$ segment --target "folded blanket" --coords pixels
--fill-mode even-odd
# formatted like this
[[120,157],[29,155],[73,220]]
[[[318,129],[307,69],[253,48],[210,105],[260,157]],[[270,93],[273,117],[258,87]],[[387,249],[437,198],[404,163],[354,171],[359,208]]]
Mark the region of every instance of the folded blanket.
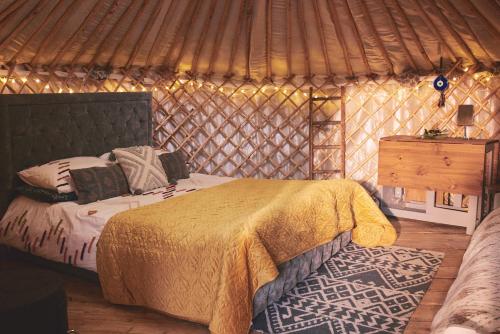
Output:
[[331,240],[340,233],[353,229],[353,241],[367,247],[393,244],[396,237],[395,230],[363,188],[355,182],[346,180],[316,181],[289,181],[242,179],[115,215],[106,225],[98,242],[97,267],[105,298],[114,303],[145,306],[171,315],[209,325],[211,333],[247,333],[251,322],[253,296],[260,287],[278,276],[277,265]]

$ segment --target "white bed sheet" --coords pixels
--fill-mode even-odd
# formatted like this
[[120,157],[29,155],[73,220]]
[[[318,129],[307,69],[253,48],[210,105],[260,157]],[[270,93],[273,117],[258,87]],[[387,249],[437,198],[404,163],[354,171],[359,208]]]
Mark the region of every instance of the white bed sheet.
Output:
[[83,205],[72,202],[65,202],[54,204],[38,202],[23,196],[18,197],[12,201],[6,213],[0,222],[0,244],[4,244],[49,260],[66,263],[96,272],[96,244],[103,228],[107,222],[113,215],[129,209],[154,203],[201,189],[216,186],[234,180],[234,178],[213,176],[204,174],[192,173],[189,179],[181,179],[176,186],[163,187],[140,195],[122,196]]

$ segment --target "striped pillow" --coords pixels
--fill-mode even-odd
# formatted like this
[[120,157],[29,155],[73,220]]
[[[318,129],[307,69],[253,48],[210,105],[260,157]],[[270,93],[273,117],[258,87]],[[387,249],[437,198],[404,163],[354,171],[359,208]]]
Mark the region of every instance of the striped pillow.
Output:
[[59,193],[68,193],[76,191],[70,181],[70,176],[69,171],[73,169],[78,169],[94,167],[105,167],[107,166],[105,161],[96,157],[73,157],[75,158],[70,158],[52,161],[48,163],[39,166],[35,166],[18,172],[18,176],[26,183],[32,186],[47,189],[55,190]]
[[131,194],[140,194],[144,192],[168,185],[167,178],[162,166],[161,162],[158,158],[153,148],[148,146],[134,146],[136,147],[122,148],[113,150],[113,154],[115,155],[118,162],[126,175]]

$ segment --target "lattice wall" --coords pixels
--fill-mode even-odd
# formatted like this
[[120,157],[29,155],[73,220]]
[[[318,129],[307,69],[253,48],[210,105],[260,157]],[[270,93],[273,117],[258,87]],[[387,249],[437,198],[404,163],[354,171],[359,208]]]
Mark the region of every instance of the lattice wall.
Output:
[[[180,148],[189,156],[193,171],[239,177],[287,178],[305,179],[308,174],[308,161],[307,92],[309,85],[302,82],[285,82],[270,84],[245,83],[234,81],[217,82],[187,79],[164,79],[117,73],[102,82],[85,73],[58,72],[46,73],[11,69],[0,73],[1,79],[1,93],[28,93],[130,91],[150,90],[153,94],[155,128],[154,135],[156,143],[171,150]],[[430,85],[430,81],[424,81],[412,88],[407,88],[389,79],[349,86],[346,91],[346,176],[361,181],[371,190],[375,190],[377,167],[378,139],[383,136],[398,134],[418,134],[434,125],[448,129],[452,135],[461,135],[463,130],[455,126],[455,115],[458,104],[470,103],[475,105],[475,126],[469,131],[475,138],[500,137],[500,77],[489,80],[476,78],[472,75],[463,75],[452,82],[448,90],[446,108],[436,107],[438,95]],[[337,94],[337,87],[325,82],[315,84],[316,95]],[[335,157],[324,154],[316,158],[318,162],[335,164]],[[335,133],[323,133],[318,140],[322,143],[334,141]],[[333,104],[325,107],[325,114],[334,114],[338,108]]]

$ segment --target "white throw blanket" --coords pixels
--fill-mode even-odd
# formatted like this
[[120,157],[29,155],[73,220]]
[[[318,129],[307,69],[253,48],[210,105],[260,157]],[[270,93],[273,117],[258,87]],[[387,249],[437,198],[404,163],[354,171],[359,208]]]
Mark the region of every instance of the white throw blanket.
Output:
[[457,278],[449,290],[444,304],[434,318],[432,325],[432,334],[500,333],[500,208],[489,214],[480,225],[472,237],[470,244],[464,256]]

